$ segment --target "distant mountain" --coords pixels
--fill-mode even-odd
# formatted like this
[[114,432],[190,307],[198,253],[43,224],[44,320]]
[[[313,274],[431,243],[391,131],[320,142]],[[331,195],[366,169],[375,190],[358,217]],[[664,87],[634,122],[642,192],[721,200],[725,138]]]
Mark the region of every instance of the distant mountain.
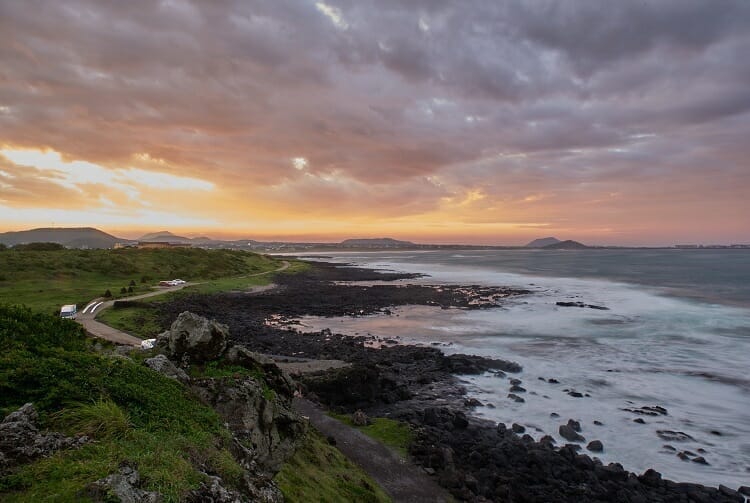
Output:
[[161,241],[177,243],[188,243],[192,242],[192,239],[182,236],[176,235],[168,231],[158,231],[160,232],[149,233],[142,236],[137,241],[148,242],[161,242]]
[[390,238],[375,238],[373,239],[348,239],[343,241],[338,245],[341,247],[354,248],[354,247],[377,248],[394,248],[416,246],[413,242],[397,240]]
[[39,228],[22,231],[0,233],[0,243],[10,246],[18,244],[37,242],[46,242],[57,243],[70,248],[112,248],[116,242],[122,242],[127,240],[119,238],[94,228]]
[[571,240],[564,240],[566,241],[561,241],[557,243],[551,244],[543,247],[543,249],[561,249],[565,250],[570,249],[585,249],[589,248],[589,247],[579,242]]
[[554,237],[547,237],[543,238],[536,239],[525,245],[525,247],[530,248],[541,248],[546,247],[550,245],[556,244],[561,242],[560,240]]

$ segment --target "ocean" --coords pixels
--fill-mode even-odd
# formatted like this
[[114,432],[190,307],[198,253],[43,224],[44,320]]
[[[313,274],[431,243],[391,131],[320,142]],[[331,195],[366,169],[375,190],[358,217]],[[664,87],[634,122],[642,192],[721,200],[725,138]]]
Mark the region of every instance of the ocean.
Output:
[[[448,353],[469,353],[518,361],[525,370],[517,377],[523,380],[524,404],[508,399],[509,380],[490,375],[463,378],[470,394],[488,406],[476,407],[475,415],[496,421],[522,423],[536,440],[547,433],[563,443],[557,428],[569,418],[580,420],[585,440],[602,440],[605,452],[594,454],[606,462],[615,461],[638,474],[652,467],[673,480],[734,487],[750,484],[750,250],[627,250],[473,250],[335,253],[326,260],[388,270],[425,273],[428,277],[404,283],[442,283],[521,287],[532,293],[506,300],[497,308],[472,311],[407,305],[394,311],[398,316],[379,315],[345,318],[304,318],[301,323],[312,329],[330,328],[336,332],[397,338],[402,343],[438,346]],[[556,302],[581,302],[609,308],[605,310],[558,306]],[[666,408],[666,414],[646,415],[632,411],[655,406]],[[585,395],[579,399],[570,395],[570,389]],[[702,456],[708,464],[691,461]],[[686,451],[686,460],[676,456]]]

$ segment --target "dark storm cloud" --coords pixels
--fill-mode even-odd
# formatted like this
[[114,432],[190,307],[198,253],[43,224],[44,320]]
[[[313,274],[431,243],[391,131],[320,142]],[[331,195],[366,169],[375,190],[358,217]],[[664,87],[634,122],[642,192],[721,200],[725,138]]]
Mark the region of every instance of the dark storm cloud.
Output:
[[[685,171],[696,204],[710,195],[703,190],[689,141],[700,145],[700,166],[711,166],[722,197],[736,197],[739,174],[747,170],[747,112],[750,108],[750,2],[681,0],[645,1],[358,1],[114,1],[72,0],[65,2],[0,0],[0,144],[52,148],[65,156],[115,166],[131,162],[134,154],[145,153],[164,162],[160,169],[205,178],[240,194],[271,186],[280,202],[293,209],[312,204],[317,193],[334,207],[348,189],[373,213],[379,203],[416,213],[436,206],[447,197],[482,186],[486,202],[527,196],[529,204],[555,198],[535,193],[573,193],[583,187],[609,194],[643,177],[663,183]],[[420,200],[401,205],[376,190]],[[292,158],[303,157],[309,162],[302,171],[294,168]],[[551,218],[549,209],[539,210],[539,219]]]

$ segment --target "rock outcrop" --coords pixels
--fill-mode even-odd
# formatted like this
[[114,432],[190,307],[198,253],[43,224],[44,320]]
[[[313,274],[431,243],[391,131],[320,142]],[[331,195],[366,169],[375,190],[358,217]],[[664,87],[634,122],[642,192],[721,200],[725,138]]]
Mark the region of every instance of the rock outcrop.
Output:
[[88,442],[89,438],[84,436],[76,438],[67,437],[59,433],[48,433],[40,432],[37,425],[38,414],[35,408],[30,402],[23,406],[3,419],[0,425],[0,475],[6,473],[19,465],[27,463],[39,458],[48,456],[59,450],[77,447]]
[[[167,376],[187,384],[198,399],[215,410],[232,433],[233,438],[230,450],[246,471],[241,494],[225,488],[219,479],[212,477],[189,497],[194,501],[209,501],[222,502],[251,500],[271,503],[283,500],[283,496],[271,479],[293,453],[304,435],[308,423],[291,409],[295,382],[269,358],[228,341],[229,333],[226,326],[188,312],[181,312],[169,330],[158,336],[156,348],[163,353],[144,361],[149,367]],[[210,362],[216,362],[219,369],[223,366],[239,367],[243,369],[225,377],[203,376],[199,369]],[[197,365],[198,370],[191,379],[183,369]]]
[[284,461],[292,455],[306,427],[304,422],[291,408],[291,398],[272,388],[262,380],[249,377],[240,379],[213,378],[193,379],[192,389],[201,401],[214,408],[238,440],[252,451],[252,460],[265,472],[272,474],[279,470]]
[[174,361],[205,362],[217,359],[224,353],[228,345],[229,330],[227,326],[186,311],[180,314],[172,324],[169,330],[161,334],[157,338],[156,346]]
[[98,503],[100,502],[119,501],[123,503],[157,503],[162,500],[161,495],[156,492],[146,491],[140,488],[141,484],[140,474],[133,466],[128,463],[122,463],[118,471],[92,483],[86,488],[85,495],[93,501]]
[[154,357],[144,360],[145,365],[153,370],[162,374],[170,378],[174,379],[183,383],[187,383],[190,379],[187,373],[182,369],[178,367],[173,363],[163,354],[159,354]]

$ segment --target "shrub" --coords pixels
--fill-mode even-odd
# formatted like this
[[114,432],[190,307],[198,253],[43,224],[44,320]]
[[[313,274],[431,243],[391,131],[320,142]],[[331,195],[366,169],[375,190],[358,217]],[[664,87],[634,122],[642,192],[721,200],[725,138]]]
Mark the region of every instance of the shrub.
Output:
[[130,288],[131,287],[137,286],[136,285],[135,281],[131,279],[130,283],[129,284]]
[[57,251],[66,249],[64,246],[58,243],[44,242],[33,242],[35,243],[21,244],[14,245],[14,249],[18,251]]
[[122,294],[126,294],[127,293],[127,289],[124,287],[123,286],[120,290],[121,295]]
[[107,289],[104,294],[104,297],[107,298],[111,298],[112,296],[111,290]]
[[129,286],[127,291],[128,293],[132,293],[133,291],[133,286]]

